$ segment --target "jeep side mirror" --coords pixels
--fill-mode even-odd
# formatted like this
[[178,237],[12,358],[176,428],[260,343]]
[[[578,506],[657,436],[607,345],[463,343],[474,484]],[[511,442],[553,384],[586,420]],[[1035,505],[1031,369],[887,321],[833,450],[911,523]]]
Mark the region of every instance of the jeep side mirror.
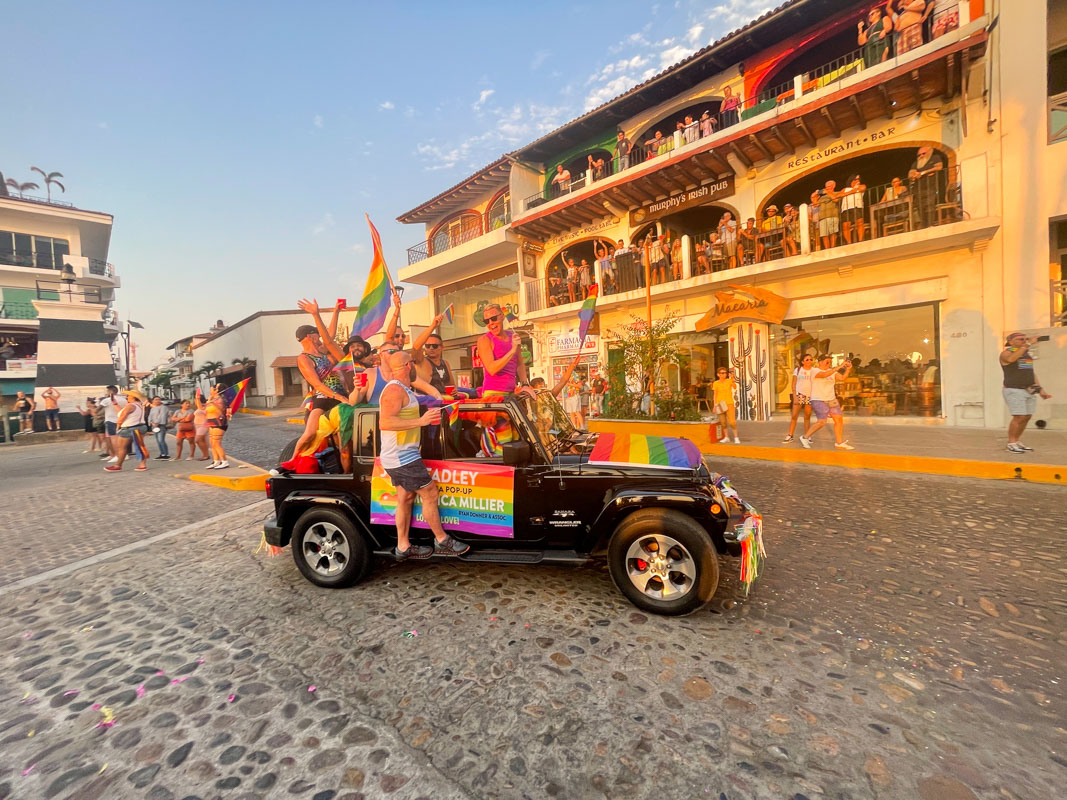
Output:
[[529,443],[520,441],[521,442],[507,442],[502,445],[503,457],[503,463],[507,466],[519,467],[527,465],[531,459],[531,449]]

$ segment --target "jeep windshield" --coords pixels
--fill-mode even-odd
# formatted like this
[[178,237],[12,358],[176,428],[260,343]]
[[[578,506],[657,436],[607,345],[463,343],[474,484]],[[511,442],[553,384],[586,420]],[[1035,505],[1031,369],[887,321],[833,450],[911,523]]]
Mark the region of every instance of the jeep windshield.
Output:
[[526,393],[518,395],[522,400],[533,423],[533,427],[542,444],[548,452],[554,455],[570,450],[584,435],[575,428],[560,404],[548,389],[538,390],[533,397]]

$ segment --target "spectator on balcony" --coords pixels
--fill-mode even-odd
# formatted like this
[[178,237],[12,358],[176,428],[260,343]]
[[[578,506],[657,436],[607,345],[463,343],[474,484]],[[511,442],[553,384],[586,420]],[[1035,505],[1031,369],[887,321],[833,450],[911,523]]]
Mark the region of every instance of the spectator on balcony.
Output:
[[783,242],[783,248],[785,257],[793,256],[799,254],[800,244],[800,217],[797,209],[792,203],[785,203],[784,208],[783,225],[784,229]]
[[656,131],[656,132],[653,138],[648,140],[644,143],[646,150],[646,160],[652,159],[659,154],[661,145],[665,144],[665,141],[661,131]]
[[819,190],[814,190],[810,196],[809,209],[809,229],[810,245],[813,252],[820,249],[819,222],[819,202],[821,194]]
[[699,123],[690,115],[686,115],[684,119],[683,133],[683,137],[685,144],[691,144],[697,141],[700,137],[700,132]]
[[840,214],[837,202],[836,181],[828,180],[819,196],[818,202],[819,216],[819,235],[821,243],[821,249],[829,249],[837,246],[837,237],[840,227]]
[[930,7],[929,15],[932,16],[932,38],[936,38],[959,27],[959,0],[934,0]]
[[711,270],[710,262],[711,244],[706,238],[697,245],[697,274],[700,275],[708,274]]
[[566,259],[567,267],[567,283],[569,298],[569,302],[575,302],[579,291],[579,278],[578,269],[573,257]]
[[550,307],[560,306],[568,302],[568,288],[558,276],[552,274],[549,278],[548,303]]
[[765,260],[768,249],[776,249],[781,241],[782,234],[783,218],[780,214],[778,208],[775,204],[770,204],[765,208],[763,219],[760,224],[761,233],[757,236],[756,255],[756,261],[761,262]]
[[864,64],[866,69],[888,60],[890,40],[889,35],[892,30],[892,22],[891,18],[884,16],[881,6],[876,5],[869,10],[867,25],[862,21],[858,23],[858,43],[862,48]]
[[755,219],[751,217],[747,219],[744,227],[739,230],[739,240],[741,260],[743,264],[750,264],[754,262],[756,247],[756,239],[758,232]]
[[632,148],[632,144],[621,129],[617,133],[617,140],[614,153],[615,169],[615,173],[628,169],[630,165],[630,155]]
[[738,123],[739,117],[740,98],[733,94],[732,89],[728,84],[723,89],[723,99],[720,106],[719,116],[722,128],[729,127]]
[[672,280],[677,281],[681,280],[683,275],[683,251],[681,238],[676,238],[672,244],[670,254]]
[[[864,195],[867,187],[861,182],[861,177],[857,174],[850,178],[849,185],[839,193],[840,198],[841,226],[846,243],[861,242],[865,239],[864,206]],[[854,227],[856,236],[852,237]]]
[[594,246],[597,264],[599,268],[599,279],[603,284],[604,293],[614,293],[614,288],[609,291],[609,287],[613,287],[615,282],[612,256],[613,248],[596,242]]
[[666,272],[671,260],[671,244],[666,234],[661,234],[653,252],[656,259],[653,270],[652,281],[654,285],[666,282]]
[[557,164],[556,173],[552,178],[550,184],[552,188],[554,196],[560,196],[569,191],[570,187],[571,175],[569,171],[565,169],[562,164]]
[[908,172],[913,201],[916,205],[915,212],[918,222],[918,227],[928,227],[936,224],[936,206],[939,201],[942,177],[944,173],[945,164],[941,156],[928,145],[923,145],[918,149],[916,158]]
[[927,0],[896,0],[894,7],[898,15],[892,26],[897,30],[895,48],[897,56],[923,45],[922,29],[927,10]]
[[583,258],[578,269],[579,284],[581,291],[581,299],[584,301],[588,296],[591,287],[593,283],[592,276],[592,268],[587,259]]
[[893,177],[890,184],[885,190],[881,198],[881,202],[888,202],[900,199],[907,196],[909,191],[907,185],[903,183],[902,179],[898,177]]
[[587,156],[588,160],[588,169],[592,174],[592,178],[594,181],[599,180],[605,177],[605,162],[603,157],[599,157],[595,160],[591,154]]
[[699,124],[701,137],[706,137],[711,136],[714,132],[717,124],[717,120],[711,116],[710,112],[706,111],[701,114]]
[[733,269],[738,266],[737,259],[737,222],[734,220],[730,211],[724,211],[718,225],[718,233],[729,269]]

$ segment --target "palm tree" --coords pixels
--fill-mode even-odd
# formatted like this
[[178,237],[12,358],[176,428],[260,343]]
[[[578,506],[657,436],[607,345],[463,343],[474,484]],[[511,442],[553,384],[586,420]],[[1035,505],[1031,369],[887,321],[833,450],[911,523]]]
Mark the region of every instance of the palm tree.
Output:
[[43,170],[35,166],[31,166],[31,171],[35,171],[42,175],[46,186],[47,196],[48,203],[50,200],[50,188],[52,184],[57,185],[65,194],[65,187],[62,183],[54,179],[64,177],[60,172],[53,172],[47,173]]
[[247,375],[248,370],[250,366],[256,363],[255,360],[247,357],[243,357],[239,358],[236,358],[231,361],[231,365],[238,365],[242,366],[241,379],[243,380]]
[[224,363],[221,361],[211,361],[209,362],[205,362],[201,367],[204,377],[211,377],[215,375],[224,367]]
[[14,179],[10,178],[6,180],[6,185],[11,187],[19,193],[20,200],[23,198],[23,193],[26,191],[39,189],[39,185],[35,183],[31,182],[20,183]]
[[7,187],[7,183],[4,177],[2,172],[0,172],[0,196],[10,196]]

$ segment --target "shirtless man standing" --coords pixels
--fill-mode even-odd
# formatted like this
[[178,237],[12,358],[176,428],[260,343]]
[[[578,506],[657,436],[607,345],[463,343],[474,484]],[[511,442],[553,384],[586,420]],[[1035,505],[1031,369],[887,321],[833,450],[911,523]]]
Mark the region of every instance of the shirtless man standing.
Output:
[[441,394],[445,394],[447,386],[455,386],[456,382],[450,367],[443,357],[443,339],[437,331],[445,316],[443,313],[435,316],[429,327],[414,341],[412,353],[416,376],[432,386]]

